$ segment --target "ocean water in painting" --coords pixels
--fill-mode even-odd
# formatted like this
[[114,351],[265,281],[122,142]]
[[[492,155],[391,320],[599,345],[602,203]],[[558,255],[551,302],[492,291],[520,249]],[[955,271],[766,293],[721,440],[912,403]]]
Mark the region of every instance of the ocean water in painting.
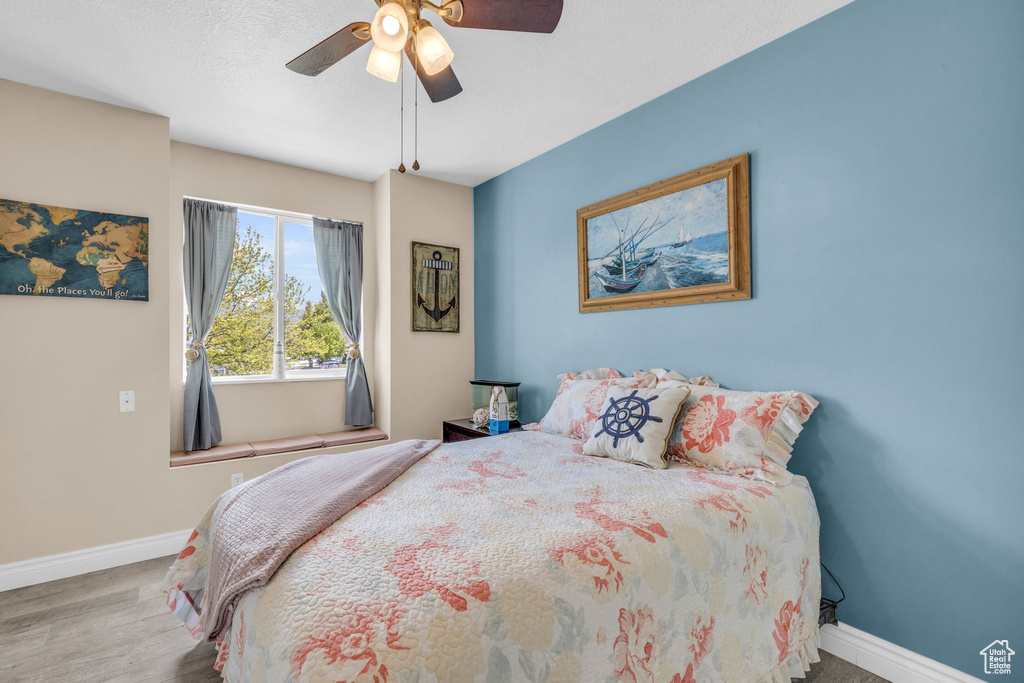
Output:
[[652,292],[728,282],[729,275],[727,180],[723,178],[589,219],[587,223],[587,236],[590,298],[637,292]]

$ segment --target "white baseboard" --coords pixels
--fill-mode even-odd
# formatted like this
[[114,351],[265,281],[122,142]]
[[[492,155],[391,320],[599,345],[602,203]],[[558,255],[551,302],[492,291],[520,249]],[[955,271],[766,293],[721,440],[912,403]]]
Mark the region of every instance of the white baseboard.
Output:
[[65,553],[0,565],[0,592],[156,558],[179,553],[191,535],[191,530],[175,532]]
[[[935,661],[848,625],[841,623],[837,626],[828,625],[821,627],[821,649],[894,683],[983,683],[980,679]],[[982,661],[979,656],[978,665],[980,670]]]

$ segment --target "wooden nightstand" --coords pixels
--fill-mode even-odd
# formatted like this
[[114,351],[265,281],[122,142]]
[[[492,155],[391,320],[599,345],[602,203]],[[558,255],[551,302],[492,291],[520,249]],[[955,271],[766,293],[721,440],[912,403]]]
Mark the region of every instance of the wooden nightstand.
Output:
[[[443,443],[449,443],[493,436],[497,436],[497,434],[492,434],[487,427],[479,428],[469,419],[457,419],[443,421]],[[508,433],[517,432],[522,431],[522,425],[511,426]]]

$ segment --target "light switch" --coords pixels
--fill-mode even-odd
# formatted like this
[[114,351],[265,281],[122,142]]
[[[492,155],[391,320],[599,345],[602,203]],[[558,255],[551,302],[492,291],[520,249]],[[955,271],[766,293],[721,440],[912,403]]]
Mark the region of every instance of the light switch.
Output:
[[120,412],[135,412],[135,391],[121,391],[119,394],[119,400]]

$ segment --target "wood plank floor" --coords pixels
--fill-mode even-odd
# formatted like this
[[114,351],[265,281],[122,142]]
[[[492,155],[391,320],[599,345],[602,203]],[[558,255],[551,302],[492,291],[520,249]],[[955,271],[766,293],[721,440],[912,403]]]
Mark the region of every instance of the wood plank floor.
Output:
[[[167,557],[0,593],[0,681],[7,683],[38,682],[198,683],[221,681],[213,666],[216,654],[213,645],[195,641],[168,610],[159,588],[173,557]],[[885,680],[821,651],[822,662],[815,664],[805,681],[817,683],[886,683]]]

